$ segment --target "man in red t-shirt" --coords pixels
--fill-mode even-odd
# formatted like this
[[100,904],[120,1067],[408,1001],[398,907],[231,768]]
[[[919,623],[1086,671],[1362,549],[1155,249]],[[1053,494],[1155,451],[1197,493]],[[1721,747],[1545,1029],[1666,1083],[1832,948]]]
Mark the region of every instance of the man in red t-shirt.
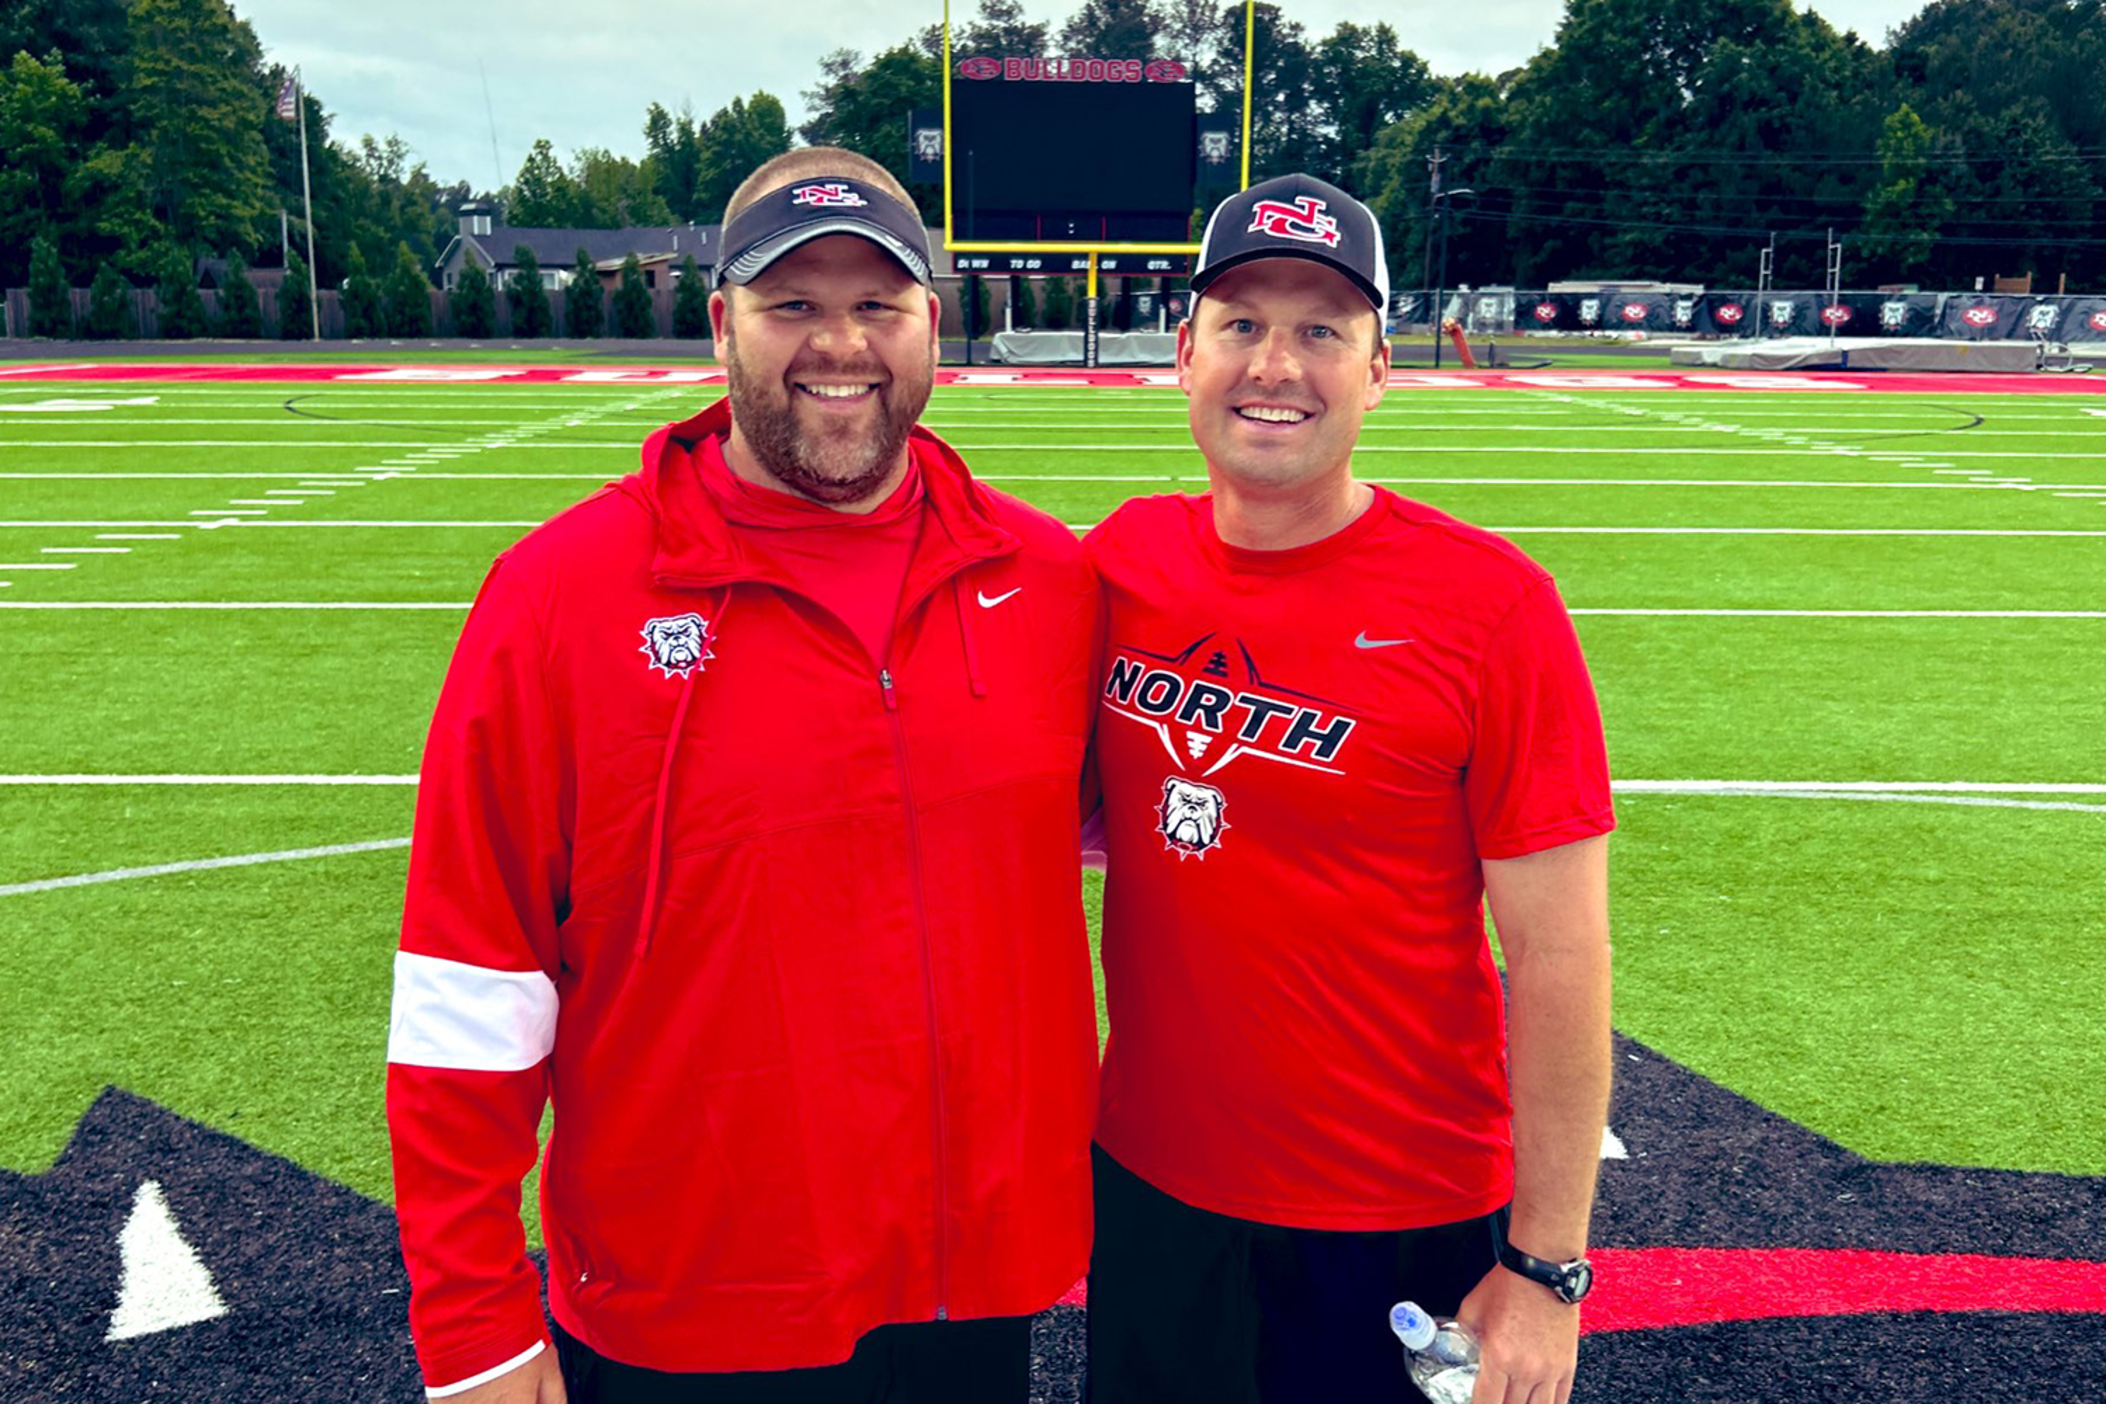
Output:
[[[1366,207],[1324,181],[1290,175],[1230,197],[1208,223],[1177,359],[1211,493],[1129,501],[1085,543],[1105,586],[1109,625],[1095,730],[1108,862],[1103,948],[1111,1029],[1102,1083],[1089,1322],[1093,1404],[1393,1401],[1414,1398],[1386,1312],[1400,1298],[1469,1322],[1484,1342],[1476,1404],[1564,1404],[1574,1375],[1586,1236],[1610,1080],[1605,835],[1614,825],[1598,705],[1566,610],[1549,575],[1506,541],[1353,476],[1352,450],[1387,381],[1386,280],[1379,227]],[[1505,1000],[1483,921],[1488,899],[1507,968]]]

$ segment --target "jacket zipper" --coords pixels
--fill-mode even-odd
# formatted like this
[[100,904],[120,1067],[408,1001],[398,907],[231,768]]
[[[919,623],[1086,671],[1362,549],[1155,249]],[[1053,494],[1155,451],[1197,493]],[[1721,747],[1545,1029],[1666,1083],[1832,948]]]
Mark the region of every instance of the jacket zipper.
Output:
[[920,939],[931,1046],[932,1085],[935,1102],[933,1124],[936,1223],[937,1301],[935,1320],[947,1320],[948,1283],[947,1122],[941,1047],[941,1030],[925,896],[921,842],[903,724],[898,717],[898,703],[889,667],[881,667],[878,676],[885,709],[892,728],[899,773],[903,789],[912,895]]

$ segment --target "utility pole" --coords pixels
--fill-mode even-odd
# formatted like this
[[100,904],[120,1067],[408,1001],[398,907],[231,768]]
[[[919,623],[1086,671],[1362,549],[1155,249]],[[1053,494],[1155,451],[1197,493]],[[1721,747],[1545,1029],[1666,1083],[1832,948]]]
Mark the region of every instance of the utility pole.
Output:
[[1433,305],[1433,252],[1436,222],[1440,218],[1441,166],[1446,159],[1437,143],[1433,152],[1427,159],[1430,175],[1421,287],[1421,296],[1428,298],[1428,317],[1433,345],[1433,363],[1437,369],[1440,361],[1440,319],[1438,307]]
[[1437,218],[1438,204],[1441,188],[1441,166],[1446,159],[1437,144],[1432,154],[1426,158],[1430,173],[1427,228],[1421,279],[1422,290],[1430,290],[1432,283],[1433,233],[1433,221]]

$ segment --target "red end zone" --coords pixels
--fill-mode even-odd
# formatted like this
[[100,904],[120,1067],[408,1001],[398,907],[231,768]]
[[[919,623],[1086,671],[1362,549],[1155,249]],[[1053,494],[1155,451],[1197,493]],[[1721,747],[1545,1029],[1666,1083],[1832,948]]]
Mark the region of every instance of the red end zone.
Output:
[[[1909,393],[2106,394],[2106,379],[2050,374],[1784,372],[1564,371],[1450,373],[1395,371],[1389,381],[1391,389],[1586,391],[1861,391]],[[233,364],[134,363],[31,365],[0,369],[0,382],[190,382],[639,385],[720,385],[725,380],[722,368],[437,365]],[[938,385],[995,388],[1175,388],[1176,374],[1167,369],[1085,371],[1053,368],[944,368],[937,372]]]

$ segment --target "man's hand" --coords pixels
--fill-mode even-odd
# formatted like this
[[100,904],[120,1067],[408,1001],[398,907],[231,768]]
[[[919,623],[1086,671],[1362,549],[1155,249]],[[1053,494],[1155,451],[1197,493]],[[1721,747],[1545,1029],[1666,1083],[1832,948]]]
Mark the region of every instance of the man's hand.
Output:
[[1567,1404],[1575,1379],[1580,1308],[1561,1301],[1550,1289],[1495,1265],[1463,1301],[1456,1316],[1478,1336],[1483,1354],[1471,1404]]
[[550,1345],[525,1364],[470,1390],[446,1397],[442,1404],[568,1404],[555,1349]]

